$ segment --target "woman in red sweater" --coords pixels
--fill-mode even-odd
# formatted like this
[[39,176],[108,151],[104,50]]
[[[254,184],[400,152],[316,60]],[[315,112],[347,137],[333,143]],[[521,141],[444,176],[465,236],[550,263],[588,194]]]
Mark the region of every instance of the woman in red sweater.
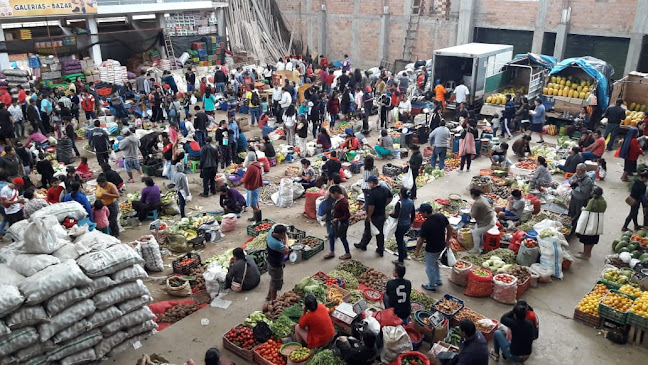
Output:
[[623,144],[619,149],[616,156],[624,159],[624,171],[621,177],[621,181],[629,181],[628,176],[632,176],[637,170],[637,162],[639,155],[644,155],[643,151],[639,145],[637,138],[639,131],[637,128],[633,127],[628,132],[624,139]]
[[298,324],[295,328],[295,340],[306,345],[311,349],[325,346],[330,342],[335,334],[335,330],[332,323],[330,316],[327,309],[323,304],[319,304],[313,295],[307,295],[305,299],[304,313],[300,319]]
[[253,217],[247,219],[250,221],[254,221],[257,223],[262,220],[262,214],[259,205],[259,190],[263,185],[263,181],[262,176],[263,172],[261,164],[257,161],[255,161],[247,167],[247,169],[242,179],[242,181],[247,193],[247,205],[253,209]]

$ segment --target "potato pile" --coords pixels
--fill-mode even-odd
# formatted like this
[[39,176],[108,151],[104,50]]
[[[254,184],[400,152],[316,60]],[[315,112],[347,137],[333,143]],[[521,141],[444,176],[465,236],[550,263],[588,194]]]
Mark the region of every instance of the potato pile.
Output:
[[385,291],[386,284],[389,279],[385,274],[370,267],[366,272],[359,277],[358,282],[368,287],[381,293]]
[[167,310],[163,315],[158,318],[158,323],[167,323],[172,324],[181,320],[199,309],[198,304],[194,303],[189,305],[183,304],[177,305]]
[[206,290],[205,284],[205,280],[203,275],[204,271],[205,271],[203,266],[199,266],[194,268],[193,267],[190,271],[190,275],[188,276],[193,276],[197,279],[194,281],[195,280],[190,281],[191,288],[195,290],[196,291],[201,292]]
[[274,321],[282,314],[285,309],[297,304],[301,303],[301,297],[293,291],[288,291],[281,296],[269,303],[265,303],[262,308],[263,314],[270,319]]

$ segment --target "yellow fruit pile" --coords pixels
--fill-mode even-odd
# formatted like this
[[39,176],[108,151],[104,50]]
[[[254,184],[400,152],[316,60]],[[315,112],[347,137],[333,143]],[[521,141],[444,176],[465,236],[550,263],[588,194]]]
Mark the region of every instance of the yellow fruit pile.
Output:
[[506,96],[505,94],[501,94],[497,93],[499,94],[494,94],[487,97],[486,99],[486,103],[504,105],[506,104]]
[[624,296],[619,295],[615,293],[610,293],[604,297],[602,301],[603,304],[624,313],[628,311],[633,304],[633,300],[630,299]]
[[583,80],[573,79],[570,75],[567,78],[559,76],[551,76],[550,80],[551,82],[547,83],[543,89],[543,95],[560,96],[575,98],[585,99],[589,96],[589,92],[593,90],[593,82],[590,80]]
[[[633,102],[632,101],[628,107],[629,112],[630,111],[639,112],[645,112],[648,106],[647,105]],[[627,106],[627,103],[623,103],[626,104]]]
[[618,290],[621,292],[629,295],[634,297],[638,297],[642,294],[642,290],[638,288],[634,287],[630,285],[624,285]]
[[622,119],[621,125],[631,126],[635,127],[638,123],[640,121],[643,119],[643,112],[634,111],[626,110],[626,117],[623,121]]
[[648,292],[643,292],[640,297],[635,300],[634,303],[630,309],[630,312],[641,316],[648,317]]
[[599,294],[602,296],[605,296],[609,291],[606,285],[602,284],[597,284],[592,290],[590,293],[594,293]]
[[581,300],[576,308],[582,312],[598,317],[599,316],[598,311],[599,302],[600,302],[604,295],[599,293],[591,292]]

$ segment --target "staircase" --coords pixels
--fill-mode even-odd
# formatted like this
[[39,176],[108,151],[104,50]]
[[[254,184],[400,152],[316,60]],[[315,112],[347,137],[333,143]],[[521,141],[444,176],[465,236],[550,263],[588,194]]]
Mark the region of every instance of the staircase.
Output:
[[410,9],[410,14],[409,18],[408,25],[406,32],[402,58],[405,60],[411,60],[412,55],[417,37],[418,32],[418,28],[420,17],[423,12],[424,6],[424,0],[412,0],[412,6]]
[[175,55],[170,36],[169,35],[165,35],[164,42],[165,51],[167,58],[172,61],[171,62],[170,66],[171,70],[175,70],[178,68],[176,62],[175,63],[176,58]]

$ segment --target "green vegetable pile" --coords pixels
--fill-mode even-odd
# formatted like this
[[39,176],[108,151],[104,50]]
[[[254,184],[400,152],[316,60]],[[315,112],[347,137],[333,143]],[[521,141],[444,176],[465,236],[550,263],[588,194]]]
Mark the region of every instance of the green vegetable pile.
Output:
[[359,284],[358,280],[357,280],[356,276],[359,276],[344,270],[337,269],[332,271],[327,274],[331,277],[343,280],[345,284],[345,288],[348,290],[353,290],[358,288]]
[[485,254],[476,256],[466,256],[461,259],[473,264],[477,266],[482,267],[484,262],[489,260],[492,256],[496,256],[500,258],[506,264],[516,264],[516,255],[514,251],[508,249],[501,248],[493,250]]
[[230,249],[225,252],[225,253],[218,255],[213,256],[203,261],[203,266],[207,267],[213,262],[217,262],[219,266],[220,266],[227,269],[229,266],[229,262],[232,257],[232,253],[234,249]]
[[262,233],[257,236],[245,246],[247,250],[254,249],[266,249],[267,241],[267,237],[268,233],[266,232],[267,233]]
[[287,337],[291,334],[294,326],[294,323],[285,313],[280,315],[274,323],[270,327],[274,336],[279,339]]
[[350,292],[351,296],[351,302],[354,303],[364,298],[364,294],[359,290],[353,290]]
[[298,322],[301,317],[303,313],[303,307],[299,305],[295,305],[285,309],[282,314],[288,317],[294,322]]
[[245,324],[252,328],[256,326],[259,322],[265,322],[270,325],[272,325],[272,321],[266,317],[263,313],[259,311],[254,311],[256,312],[251,313],[249,317],[244,320]]
[[419,292],[415,290],[412,290],[410,295],[411,301],[416,302],[422,303],[423,304],[425,308],[430,308],[437,300],[425,294]]
[[345,365],[345,362],[341,359],[334,355],[332,351],[327,349],[328,350],[323,350],[318,352],[311,356],[310,361],[309,359],[308,365]]
[[326,302],[326,288],[324,284],[310,277],[305,277],[293,288],[294,292],[301,294],[305,297],[307,295],[312,295],[321,303]]
[[368,267],[356,260],[352,259],[339,264],[335,268],[335,270],[342,270],[350,273],[354,276],[358,277],[364,273],[368,268]]

